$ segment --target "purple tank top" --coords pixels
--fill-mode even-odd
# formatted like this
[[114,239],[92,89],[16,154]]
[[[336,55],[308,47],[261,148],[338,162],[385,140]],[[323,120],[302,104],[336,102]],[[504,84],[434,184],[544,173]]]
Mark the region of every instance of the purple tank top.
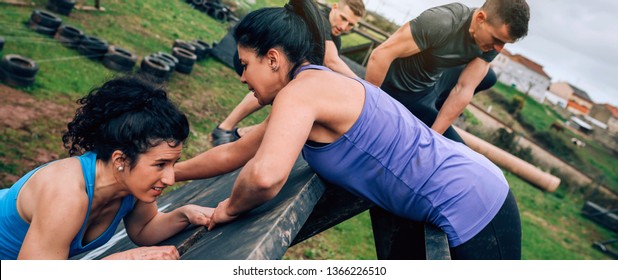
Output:
[[[361,79],[356,79],[365,87],[365,101],[361,114],[349,131],[333,143],[320,147],[305,145],[302,152],[304,158],[317,174],[326,180],[350,191],[397,215],[416,221],[421,221],[434,224],[447,234],[451,248],[457,246],[471,239],[489,223],[497,213],[507,197],[509,186],[501,170],[486,158],[462,144],[450,140],[432,130],[413,115],[402,105],[380,89]],[[323,66],[309,65],[300,68],[297,73],[308,69],[329,70]]]

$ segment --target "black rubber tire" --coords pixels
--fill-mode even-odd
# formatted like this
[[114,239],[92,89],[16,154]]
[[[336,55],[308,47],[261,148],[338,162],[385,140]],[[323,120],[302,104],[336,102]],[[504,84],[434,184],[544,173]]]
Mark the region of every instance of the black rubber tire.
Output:
[[30,86],[34,84],[35,78],[33,77],[23,77],[12,74],[0,68],[0,77],[4,83],[12,87],[26,87]]
[[108,58],[110,57],[106,56],[105,56],[102,61],[102,64],[107,68],[111,70],[122,72],[132,72],[133,68],[134,67],[130,67],[118,64],[118,63]]
[[189,74],[191,73],[193,69],[193,65],[177,64],[175,68],[176,72],[177,72],[185,74]]
[[228,18],[228,13],[226,8],[215,9],[213,17],[217,20],[221,21],[222,22],[227,22]]
[[40,34],[46,35],[49,36],[54,36],[55,32],[56,34],[56,29],[51,28],[40,25],[31,21],[30,21],[28,25],[29,28]]
[[54,38],[60,42],[63,46],[70,48],[77,48],[79,45],[84,35],[83,31],[72,26],[66,25],[61,25],[58,29]]
[[195,46],[190,42],[189,41],[177,39],[177,40],[174,41],[172,48],[177,47],[185,49],[195,54],[196,50]]
[[63,25],[58,28],[57,32],[62,36],[66,38],[77,38],[75,37],[81,38],[85,36],[84,32],[81,30],[73,26],[69,25]]
[[84,36],[80,42],[80,44],[77,49],[82,54],[92,59],[97,60],[101,60],[107,52],[108,48],[108,44],[106,41],[93,36]]
[[148,55],[142,60],[140,68],[142,72],[150,74],[155,77],[160,78],[165,78],[169,77],[170,69],[168,65],[164,62],[157,58],[151,55]]
[[167,56],[162,55],[158,53],[154,53],[156,54],[151,55],[159,59],[163,62],[167,64],[170,68],[170,72],[176,71],[175,70],[175,69],[177,62],[177,60],[174,56],[175,61],[170,58]]
[[117,64],[123,66],[132,68],[135,64],[138,58],[133,52],[123,48],[116,46],[111,45],[108,49],[108,51],[105,55],[105,59],[109,59],[113,61]]
[[196,56],[198,61],[199,60],[203,60],[206,56],[207,48],[202,45],[195,40],[189,42],[195,47],[195,51],[194,53]]
[[161,51],[160,51],[156,53],[157,55],[162,56],[171,60],[175,63],[173,64],[178,64],[179,62],[179,61],[176,57],[171,54]]
[[55,30],[61,25],[62,21],[62,19],[57,16],[53,13],[40,10],[34,10],[31,15],[31,21],[41,26],[51,28]]
[[16,54],[8,54],[4,56],[0,62],[0,67],[8,73],[17,76],[26,78],[30,78],[34,77],[39,69],[39,65],[33,60]]
[[192,66],[195,62],[197,60],[197,56],[193,53],[183,48],[175,47],[172,50],[172,55],[176,57],[178,59],[179,63],[179,64],[183,64],[187,66]]

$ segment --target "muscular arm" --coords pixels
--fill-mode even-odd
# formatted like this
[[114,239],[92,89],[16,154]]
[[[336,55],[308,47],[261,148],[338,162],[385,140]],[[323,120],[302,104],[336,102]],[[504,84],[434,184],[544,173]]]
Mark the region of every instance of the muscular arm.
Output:
[[176,181],[183,181],[187,180],[208,178],[224,174],[230,172],[239,168],[246,164],[255,154],[261,142],[265,131],[266,121],[265,121],[236,141],[215,147],[188,160],[176,164],[174,168]]
[[448,128],[457,118],[461,114],[472,99],[475,89],[486,75],[489,69],[489,63],[479,58],[476,58],[468,64],[462,72],[455,87],[452,89],[440,110],[431,128],[442,135]]
[[350,77],[356,78],[357,76],[341,58],[333,41],[329,40],[325,40],[325,50],[324,65],[334,71]]
[[[219,204],[215,211],[209,228],[213,228],[216,224],[229,222],[239,215],[256,207],[270,200],[279,192],[286,181],[297,158],[312,128],[315,117],[312,95],[307,92],[311,87],[304,85],[286,89],[279,93],[273,105],[262,143],[255,155],[241,171],[235,183],[230,197]],[[295,98],[302,95],[306,98]]]
[[212,213],[214,209],[191,204],[182,206],[166,213],[158,212],[157,203],[145,203],[138,201],[132,211],[125,219],[127,233],[133,242],[139,245],[154,245],[170,237],[184,229],[191,224],[204,226],[208,224]]
[[411,28],[409,23],[407,23],[402,26],[384,42],[375,49],[372,52],[367,65],[365,79],[377,86],[381,86],[385,78],[387,72],[392,62],[397,58],[407,57],[419,53],[420,50],[411,33]]

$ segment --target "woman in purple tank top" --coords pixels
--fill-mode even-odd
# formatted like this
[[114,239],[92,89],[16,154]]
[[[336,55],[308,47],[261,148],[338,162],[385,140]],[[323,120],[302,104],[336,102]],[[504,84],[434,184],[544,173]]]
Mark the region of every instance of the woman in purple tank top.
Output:
[[311,0],[292,0],[282,8],[265,8],[250,13],[238,24],[234,33],[243,70],[241,79],[262,105],[273,105],[270,115],[252,131],[234,142],[218,146],[191,159],[177,164],[174,170],[178,181],[213,177],[244,167],[239,174],[230,197],[219,203],[211,218],[209,228],[232,221],[242,214],[270,200],[279,192],[286,181],[298,156],[301,152],[308,163],[321,177],[360,196],[397,215],[413,220],[431,223],[446,231],[453,259],[519,259],[521,255],[521,231],[517,206],[501,171],[484,157],[461,144],[447,139],[433,131],[411,114],[407,109],[376,87],[362,80],[350,78],[333,72],[321,66],[324,49],[318,10]]

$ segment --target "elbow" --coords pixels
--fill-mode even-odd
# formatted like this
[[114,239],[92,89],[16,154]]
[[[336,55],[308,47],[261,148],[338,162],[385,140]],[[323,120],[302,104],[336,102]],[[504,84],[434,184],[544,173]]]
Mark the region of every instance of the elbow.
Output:
[[265,200],[269,200],[276,196],[279,191],[285,182],[288,176],[283,176],[275,172],[271,169],[259,170],[261,169],[257,168],[252,171],[250,175],[250,179],[255,191],[258,196]]

